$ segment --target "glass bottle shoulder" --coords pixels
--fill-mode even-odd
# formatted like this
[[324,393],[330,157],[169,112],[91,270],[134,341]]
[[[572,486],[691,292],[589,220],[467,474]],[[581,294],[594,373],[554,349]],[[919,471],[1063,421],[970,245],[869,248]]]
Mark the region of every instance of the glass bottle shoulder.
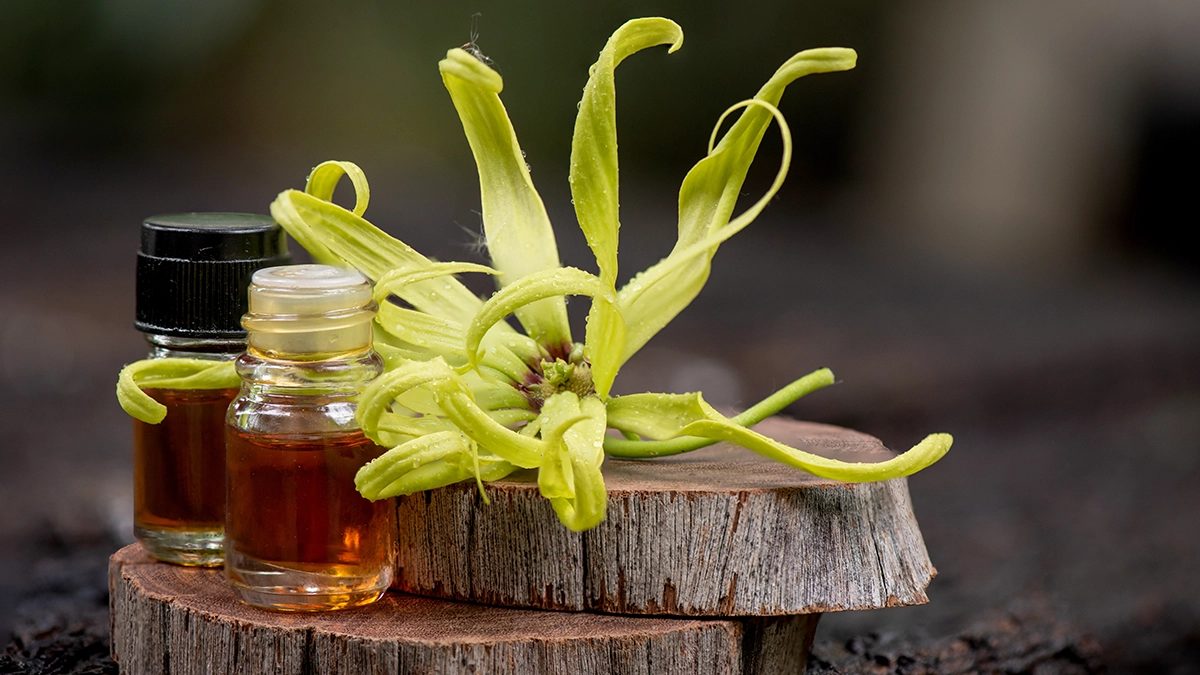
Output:
[[226,419],[227,425],[238,431],[275,436],[287,440],[310,440],[359,431],[359,426],[355,417],[358,395],[362,388],[383,371],[383,361],[372,349],[367,349],[329,359],[295,360],[273,358],[251,351],[239,357],[236,366],[243,383],[240,393],[229,407]]

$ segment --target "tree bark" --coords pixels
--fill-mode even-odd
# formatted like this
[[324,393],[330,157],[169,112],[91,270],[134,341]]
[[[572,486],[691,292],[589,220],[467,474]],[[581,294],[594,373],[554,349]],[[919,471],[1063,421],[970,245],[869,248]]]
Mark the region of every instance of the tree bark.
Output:
[[[498,605],[633,614],[705,616],[774,616],[921,604],[928,602],[924,590],[935,573],[910,505],[906,479],[854,484],[819,478],[737,447],[722,444],[658,460],[605,460],[604,475],[608,491],[607,518],[596,528],[583,534],[566,531],[538,491],[535,472],[525,471],[485,486],[492,505],[483,504],[472,482],[398,499],[400,544],[395,587],[410,593]],[[875,462],[894,457],[875,437],[836,427],[772,417],[757,430],[798,448],[848,461]]]
[[117,552],[110,560],[110,595],[113,657],[128,675],[198,675],[202,673],[325,675],[329,674],[472,673],[514,674],[563,673],[765,675],[803,672],[818,615],[748,620],[635,617],[488,607],[390,592],[373,605],[352,610],[311,614],[275,613],[240,604],[219,571],[179,567],[152,561],[136,543]]

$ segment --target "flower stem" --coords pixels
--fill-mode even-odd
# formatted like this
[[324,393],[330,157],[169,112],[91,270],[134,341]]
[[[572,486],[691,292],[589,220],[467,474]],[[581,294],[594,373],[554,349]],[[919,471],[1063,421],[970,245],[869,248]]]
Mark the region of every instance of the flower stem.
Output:
[[[827,368],[822,368],[793,382],[731,419],[740,426],[750,427],[779,412],[803,396],[834,383],[833,373]],[[657,441],[632,440],[606,436],[604,440],[604,450],[609,455],[625,458],[649,458],[680,454],[711,445],[718,441],[691,436],[683,436],[667,440]]]

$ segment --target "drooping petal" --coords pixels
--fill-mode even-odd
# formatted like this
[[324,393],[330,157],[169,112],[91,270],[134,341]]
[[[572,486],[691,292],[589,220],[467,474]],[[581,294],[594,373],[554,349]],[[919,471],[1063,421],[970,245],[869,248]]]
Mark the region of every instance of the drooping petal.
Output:
[[377,443],[382,442],[377,433],[381,416],[388,411],[397,398],[419,387],[429,384],[453,379],[456,375],[451,367],[441,357],[428,361],[406,361],[395,369],[385,373],[368,384],[360,394],[356,412],[356,419],[368,437]]
[[[694,436],[716,441],[725,441],[739,445],[774,460],[823,477],[852,482],[878,481],[910,475],[938,461],[950,448],[953,439],[947,434],[933,434],[904,454],[881,463],[860,463],[840,461],[788,446],[747,428],[748,419],[727,418],[703,401],[699,394],[668,395],[643,394],[616,398],[608,403],[617,413],[609,416],[609,424],[621,424],[625,428],[657,438],[675,435],[681,437]],[[809,376],[809,386],[820,383],[830,372],[823,370]],[[781,401],[772,396],[771,406]],[[768,406],[764,406],[754,413],[761,414]],[[645,415],[652,415],[654,419],[640,419]]]
[[[620,292],[620,301],[629,329],[624,358],[628,359],[692,301],[707,280],[711,259],[721,241],[747,225],[766,204],[763,199],[732,223],[730,217],[750,166],[772,115],[787,129],[775,107],[788,84],[806,74],[846,70],[854,67],[856,56],[852,49],[830,48],[803,51],[784,64],[760,90],[753,100],[765,104],[750,106],[717,145],[685,177],[679,196],[679,239],[668,258],[635,277]],[[785,154],[790,152],[790,135],[784,132]],[[775,183],[787,172],[785,160]],[[777,187],[773,187],[766,198],[773,195]],[[724,238],[717,237],[725,227]]]
[[607,399],[616,376],[622,363],[627,331],[625,321],[620,307],[611,292],[592,297],[593,302],[587,318],[584,353],[591,364],[593,385],[598,395],[603,399]]
[[681,430],[681,434],[698,436],[734,443],[776,461],[798,468],[814,475],[849,482],[872,482],[907,476],[926,468],[941,459],[951,447],[953,440],[949,434],[939,433],[930,435],[908,451],[884,462],[876,463],[852,463],[827,458],[791,447],[725,419],[719,420],[714,419],[694,422]]
[[460,385],[448,380],[438,386],[438,401],[447,418],[485,450],[517,466],[524,468],[533,468],[541,463],[544,446],[542,441],[522,435],[503,426],[477,405]]
[[240,387],[241,382],[232,361],[216,361],[201,359],[167,358],[142,360],[128,365],[120,371],[116,390],[118,401],[127,414],[145,423],[158,424],[164,419],[167,413],[166,407],[146,394],[143,389],[159,388],[164,389],[223,389]]
[[607,495],[601,472],[605,418],[604,404],[596,397],[590,396],[580,399],[570,392],[559,392],[545,401],[540,419],[543,438],[547,442],[546,458],[539,470],[539,489],[542,495],[549,499],[561,522],[573,531],[583,531],[593,527],[603,520],[606,511]]
[[[480,181],[483,219],[489,254],[496,268],[504,273],[500,280],[502,286],[511,284],[530,274],[560,266],[554,233],[543,203],[534,186],[510,121],[498,95],[504,84],[499,74],[462,49],[451,49],[438,67],[458,113],[476,162]],[[571,345],[571,340],[565,302],[562,298],[548,298],[519,310],[517,316],[531,337],[547,346]]]
[[453,454],[469,451],[469,439],[457,430],[445,430],[420,436],[397,446],[360,468],[355,477],[356,488],[366,498],[373,501],[394,496],[398,493],[386,489],[410,472],[424,465]]
[[[710,445],[717,441],[705,438],[677,436],[684,425],[704,416],[696,416],[697,409],[703,409],[702,398],[697,394],[672,395],[662,394],[637,394],[608,399],[608,425],[625,433],[669,440],[640,440],[605,437],[605,451],[612,456],[635,458],[661,457],[679,454]],[[835,383],[833,374],[828,368],[822,368],[796,380],[734,417],[731,421],[742,426],[750,427],[779,412],[803,396]]]
[[627,57],[638,51],[662,44],[670,44],[669,54],[680,48],[683,41],[682,29],[672,21],[661,18],[643,18],[629,21],[612,34],[593,66],[580,103],[574,130],[569,178],[575,211],[581,228],[597,260],[601,279],[615,288],[618,266],[617,259],[619,224],[618,164],[615,107],[615,68]]
[[685,394],[671,394],[645,393],[614,397],[607,402],[607,423],[609,427],[657,440],[669,439],[678,436],[682,428],[694,421],[705,418],[702,396],[698,392]]

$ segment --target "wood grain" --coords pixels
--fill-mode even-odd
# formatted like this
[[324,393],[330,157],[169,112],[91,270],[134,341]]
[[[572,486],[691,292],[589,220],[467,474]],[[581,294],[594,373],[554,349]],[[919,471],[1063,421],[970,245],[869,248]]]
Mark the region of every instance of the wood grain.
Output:
[[[930,562],[910,503],[906,480],[852,484],[819,478],[737,447],[721,444],[683,455],[657,460],[605,460],[604,472],[608,493],[607,518],[599,527],[579,535],[560,526],[547,501],[539,496],[534,472],[527,470],[486,486],[492,505],[484,505],[473,482],[398,499],[400,546],[395,586],[409,593],[499,605],[634,614],[702,616],[773,616],[921,604],[928,601],[924,591],[936,571]],[[773,417],[756,427],[764,434],[821,455],[859,462],[883,461],[893,456],[875,437],[836,427]]]
[[123,673],[134,675],[198,675],[204,673],[325,675],[329,674],[472,673],[520,674],[563,673],[763,675],[803,672],[818,617],[814,615],[769,619],[732,620],[635,617],[490,607],[419,597],[392,592],[373,605],[346,611],[311,614],[274,613],[240,604],[218,570],[183,568],[152,561],[136,543],[114,554],[110,560],[110,597],[113,655]]

